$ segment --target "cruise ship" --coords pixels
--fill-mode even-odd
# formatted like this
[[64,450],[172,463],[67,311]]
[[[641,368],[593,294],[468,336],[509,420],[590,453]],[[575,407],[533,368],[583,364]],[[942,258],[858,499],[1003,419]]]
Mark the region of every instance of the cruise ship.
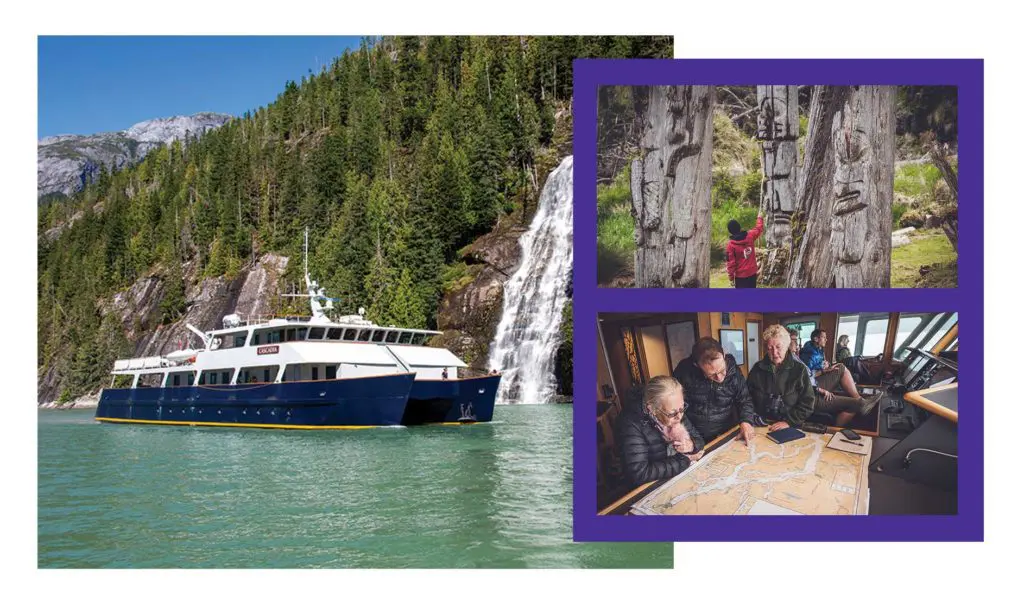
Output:
[[468,375],[468,366],[449,350],[425,345],[438,331],[378,325],[364,318],[364,312],[332,319],[333,302],[309,275],[307,261],[305,281],[312,316],[297,317],[245,318],[233,313],[222,318],[222,328],[205,332],[187,324],[199,344],[164,355],[117,360],[112,371],[111,387],[102,390],[95,417],[99,422],[299,429],[353,429],[380,426],[403,426],[427,424],[464,424],[491,421],[501,375],[496,372],[475,377]]

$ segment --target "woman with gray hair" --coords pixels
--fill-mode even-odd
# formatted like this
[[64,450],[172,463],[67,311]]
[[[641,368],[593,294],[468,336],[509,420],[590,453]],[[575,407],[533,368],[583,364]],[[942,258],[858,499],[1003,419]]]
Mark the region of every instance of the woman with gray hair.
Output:
[[658,376],[650,380],[644,388],[642,401],[626,408],[618,420],[616,437],[622,462],[624,477],[634,487],[646,482],[670,478],[680,473],[703,455],[704,441],[699,433],[685,416],[686,407],[682,386],[676,379],[669,376]]

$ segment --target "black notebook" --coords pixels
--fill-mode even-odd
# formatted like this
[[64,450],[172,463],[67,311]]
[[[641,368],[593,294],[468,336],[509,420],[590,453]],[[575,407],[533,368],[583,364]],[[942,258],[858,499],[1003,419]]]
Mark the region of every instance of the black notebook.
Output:
[[805,437],[805,433],[793,427],[789,427],[783,429],[768,433],[767,437],[777,443],[781,444],[799,439]]

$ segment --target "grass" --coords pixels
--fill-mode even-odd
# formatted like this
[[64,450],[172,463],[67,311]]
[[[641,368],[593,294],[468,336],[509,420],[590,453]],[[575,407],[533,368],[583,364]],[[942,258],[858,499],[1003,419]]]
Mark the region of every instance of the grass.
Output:
[[624,270],[631,269],[635,251],[634,224],[631,212],[630,169],[628,164],[611,184],[599,186],[597,194],[598,210],[598,284],[607,284]]
[[[894,288],[935,288],[958,287],[957,255],[943,232],[937,229],[913,231],[910,235],[911,243],[892,250],[891,285]],[[716,260],[713,254],[711,267],[710,288],[731,288],[724,261],[720,258]],[[920,275],[921,267],[928,267],[926,275]]]
[[[915,232],[910,235],[911,243],[893,250],[891,274],[891,285],[895,288],[936,287],[957,287],[957,255],[942,230],[925,230]],[[922,276],[920,270],[922,266],[931,266],[927,275]]]
[[896,172],[894,182],[894,192],[921,202],[931,202],[934,198],[934,192],[937,184],[941,178],[941,173],[932,163],[925,163],[919,164],[912,163],[901,165]]

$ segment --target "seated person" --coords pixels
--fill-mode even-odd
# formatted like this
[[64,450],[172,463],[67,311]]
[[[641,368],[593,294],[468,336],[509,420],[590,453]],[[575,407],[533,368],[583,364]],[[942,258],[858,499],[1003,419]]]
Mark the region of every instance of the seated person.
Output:
[[756,417],[744,377],[738,368],[733,356],[725,354],[721,344],[713,338],[706,337],[699,340],[694,346],[690,357],[679,362],[672,375],[683,385],[687,405],[686,416],[699,432],[705,441],[710,441],[739,423],[740,429],[738,436],[746,443],[754,436],[753,424]]
[[845,363],[846,360],[852,357],[852,354],[848,347],[849,336],[844,334],[839,336],[837,340],[836,361],[838,363]]
[[[879,395],[875,395],[870,398],[861,397],[850,372],[843,364],[829,364],[824,358],[824,345],[827,340],[827,335],[823,330],[817,329],[812,332],[812,337],[798,353],[799,346],[797,332],[789,329],[791,341],[790,350],[796,360],[805,366],[817,396],[815,410],[824,413],[836,414],[836,426],[846,426],[856,415],[866,415],[877,404]],[[841,395],[833,393],[838,385],[847,394]]]
[[790,351],[790,333],[782,325],[774,324],[765,329],[762,337],[766,345],[767,355],[755,364],[748,374],[747,383],[757,416],[757,426],[769,425],[769,432],[791,427],[799,427],[813,413],[815,406],[815,390],[811,383],[806,367],[794,359]]
[[871,380],[871,375],[858,356],[854,356],[848,347],[849,339],[849,335],[840,335],[837,341],[836,362],[845,365],[850,372],[854,382],[859,383],[867,382]]
[[700,434],[686,418],[682,387],[677,380],[669,376],[659,376],[650,380],[644,388],[642,401],[627,406],[616,422],[616,438],[625,478],[631,486],[638,486],[646,482],[674,477],[703,455],[704,441]]

